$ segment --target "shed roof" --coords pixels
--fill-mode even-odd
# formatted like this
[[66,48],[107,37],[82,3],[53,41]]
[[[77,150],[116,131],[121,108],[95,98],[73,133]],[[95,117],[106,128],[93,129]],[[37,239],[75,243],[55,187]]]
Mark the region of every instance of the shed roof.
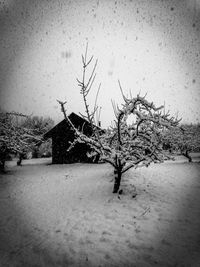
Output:
[[[68,116],[76,128],[81,127],[84,125],[88,128],[90,128],[90,123],[85,119],[73,112]],[[70,127],[68,123],[64,118],[63,120],[56,125],[42,136],[46,139],[50,138],[58,132],[59,130],[64,128],[65,127]],[[96,127],[99,129],[100,129],[99,127],[95,126]]]

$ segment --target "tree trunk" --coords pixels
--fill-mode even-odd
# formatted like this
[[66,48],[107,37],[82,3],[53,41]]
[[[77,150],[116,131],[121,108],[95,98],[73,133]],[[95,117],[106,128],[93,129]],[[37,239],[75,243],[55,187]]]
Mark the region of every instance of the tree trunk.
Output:
[[0,173],[4,173],[5,171],[5,160],[2,160],[1,158],[0,163]]
[[122,174],[120,170],[114,169],[114,175],[115,179],[114,184],[113,193],[117,193],[120,187],[121,179]]
[[38,158],[38,152],[39,151],[35,150],[33,152],[33,158]]
[[187,161],[192,162],[192,159],[190,155],[189,154],[188,150],[187,149],[185,153],[181,153],[189,160]]
[[20,153],[19,158],[17,162],[17,166],[21,166],[22,161],[23,157],[23,154]]

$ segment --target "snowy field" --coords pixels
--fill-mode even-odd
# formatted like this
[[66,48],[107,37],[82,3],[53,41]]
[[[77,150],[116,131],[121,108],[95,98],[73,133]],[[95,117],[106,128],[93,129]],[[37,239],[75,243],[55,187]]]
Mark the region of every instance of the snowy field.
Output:
[[[132,169],[123,176],[121,188],[124,190],[122,195],[112,194],[113,180],[112,167],[106,164],[84,164],[50,165],[51,159],[26,160],[23,167],[15,166],[16,162],[7,162],[8,173],[0,176],[0,267],[48,267],[89,266],[144,267],[148,266],[195,267],[200,266],[200,161],[199,155],[192,154],[195,162],[189,164],[186,159],[180,156],[175,162],[169,161],[163,164],[156,164],[146,168]],[[135,191],[138,195],[133,198]]]

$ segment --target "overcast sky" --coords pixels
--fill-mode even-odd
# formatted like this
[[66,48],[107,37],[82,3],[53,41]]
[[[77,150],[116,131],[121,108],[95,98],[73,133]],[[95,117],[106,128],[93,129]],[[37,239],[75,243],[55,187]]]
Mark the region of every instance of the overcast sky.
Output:
[[67,100],[67,112],[83,112],[84,108],[76,79],[81,77],[81,55],[85,50],[87,41],[89,45],[88,54],[98,58],[98,62],[96,83],[89,98],[89,103],[92,104],[99,82],[102,83],[99,99],[99,104],[102,108],[101,119],[103,127],[108,126],[114,117],[111,103],[111,99],[120,104],[122,100],[117,80],[120,79],[125,95],[131,91],[134,96],[140,91],[142,95],[147,93],[147,98],[159,105],[165,101],[166,107],[174,115],[178,112],[179,116],[183,118],[183,122],[200,122],[200,52],[200,0],[134,0],[130,1],[94,0],[37,0],[0,0],[0,104],[2,108],[37,115],[50,116],[57,122],[63,119],[59,106],[55,99]]

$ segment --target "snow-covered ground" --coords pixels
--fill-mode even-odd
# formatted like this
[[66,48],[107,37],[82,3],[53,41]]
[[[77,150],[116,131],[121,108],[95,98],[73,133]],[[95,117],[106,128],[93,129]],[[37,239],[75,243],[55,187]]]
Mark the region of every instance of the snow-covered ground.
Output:
[[[50,165],[51,159],[31,160],[24,161],[24,166],[20,167],[16,166],[14,162],[9,162],[7,166],[8,172],[0,177],[0,266],[5,267],[36,267],[96,266],[114,266],[119,267],[134,266],[138,267],[155,266],[196,266],[200,266],[200,167],[199,160],[197,156],[194,163],[188,163],[184,157],[178,157],[176,162],[170,161],[163,164],[154,164],[147,168],[133,169],[123,175],[121,188],[124,190],[122,195],[112,194],[113,180],[113,168],[106,164],[84,164]],[[133,198],[135,191],[137,191],[137,196]]]

